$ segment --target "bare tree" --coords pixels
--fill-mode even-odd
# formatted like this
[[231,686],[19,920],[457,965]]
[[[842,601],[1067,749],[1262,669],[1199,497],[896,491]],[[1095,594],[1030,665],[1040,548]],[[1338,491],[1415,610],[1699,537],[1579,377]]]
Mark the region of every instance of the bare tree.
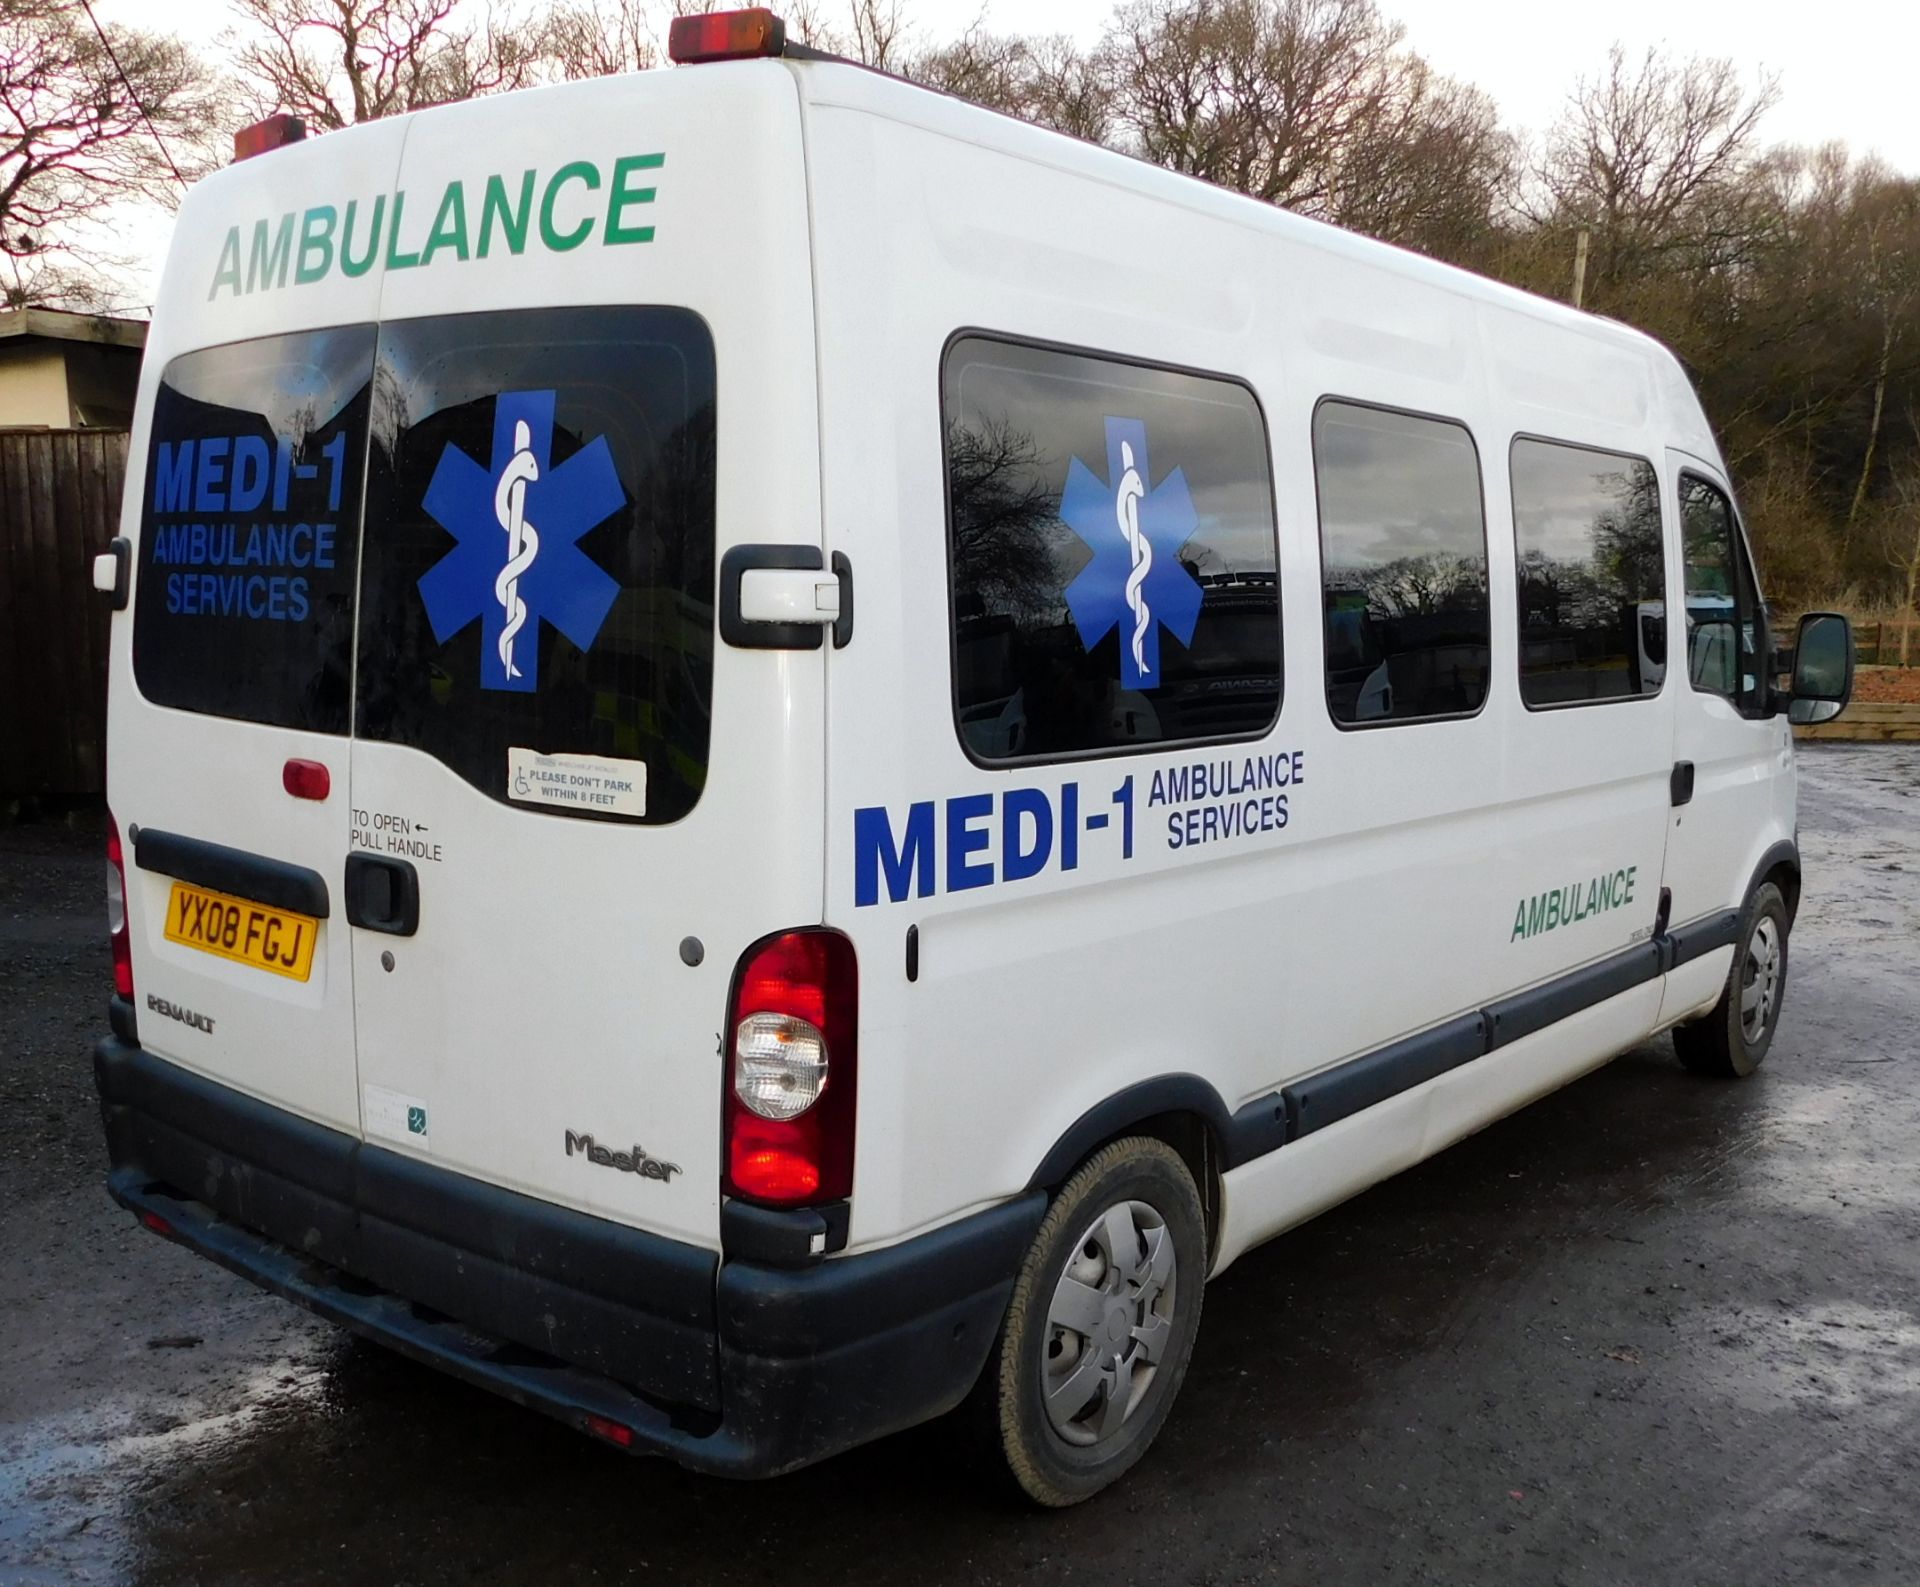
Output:
[[460,0],[231,0],[241,24],[224,39],[259,110],[297,113],[317,130],[330,130],[425,106],[523,86],[538,80],[547,64],[545,30],[501,4],[489,5],[476,20],[455,20]]
[[1081,51],[1064,35],[1035,38],[993,34],[976,25],[949,43],[921,54],[906,67],[909,75],[926,84],[1008,114],[1094,142],[1105,142],[1111,130],[1110,98],[1096,59]]
[[0,301],[10,308],[37,302],[85,303],[99,294],[83,271],[99,257],[87,234],[106,220],[110,207],[131,197],[171,204],[210,159],[206,131],[217,120],[218,83],[213,74],[177,39],[111,26],[102,38],[75,0],[0,0],[0,260],[5,260]]
[[1729,60],[1720,59],[1674,60],[1653,49],[1635,64],[1617,44],[1602,75],[1578,84],[1558,125],[1550,133],[1537,174],[1540,199],[1532,218],[1540,225],[1591,231],[1594,249],[1588,276],[1589,300],[1603,307],[1629,283],[1643,281],[1676,251],[1715,265],[1752,237],[1743,215],[1760,122],[1779,97],[1776,83],[1765,78],[1749,93]]
[[1393,240],[1428,246],[1489,225],[1496,190],[1510,165],[1510,151],[1486,96],[1448,81],[1404,47],[1402,29],[1383,18],[1372,0],[1133,0],[1119,10],[1097,56],[1116,141],[1146,158],[1261,199]]
[[644,0],[575,0],[552,8],[545,21],[541,49],[553,71],[569,80],[651,69],[662,62],[658,9]]

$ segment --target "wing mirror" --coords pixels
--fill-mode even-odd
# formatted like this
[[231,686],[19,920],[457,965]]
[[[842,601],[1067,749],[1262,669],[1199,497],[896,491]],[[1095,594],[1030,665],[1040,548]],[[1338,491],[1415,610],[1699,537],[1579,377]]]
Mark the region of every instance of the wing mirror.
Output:
[[1849,619],[1839,613],[1809,613],[1801,618],[1793,659],[1788,719],[1794,724],[1817,724],[1835,719],[1850,700],[1853,685],[1855,650]]

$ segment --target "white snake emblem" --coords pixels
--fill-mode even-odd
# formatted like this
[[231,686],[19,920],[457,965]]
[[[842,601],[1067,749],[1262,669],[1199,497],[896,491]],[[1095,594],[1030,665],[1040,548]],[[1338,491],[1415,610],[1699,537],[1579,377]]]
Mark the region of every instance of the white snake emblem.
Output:
[[1144,645],[1151,621],[1151,612],[1142,588],[1154,560],[1151,546],[1139,527],[1139,503],[1145,492],[1130,443],[1123,440],[1121,444],[1122,475],[1117,487],[1115,507],[1118,526],[1130,549],[1132,567],[1124,587],[1125,600],[1134,618],[1131,651],[1137,670],[1144,681],[1149,670],[1144,655]]
[[527,485],[539,478],[539,465],[532,452],[530,426],[523,419],[515,424],[515,451],[497,482],[494,498],[495,517],[508,536],[507,561],[494,582],[494,591],[507,616],[498,643],[498,652],[509,680],[523,676],[513,661],[514,638],[524,626],[528,616],[526,604],[518,592],[519,577],[534,563],[540,545],[536,526],[524,517]]

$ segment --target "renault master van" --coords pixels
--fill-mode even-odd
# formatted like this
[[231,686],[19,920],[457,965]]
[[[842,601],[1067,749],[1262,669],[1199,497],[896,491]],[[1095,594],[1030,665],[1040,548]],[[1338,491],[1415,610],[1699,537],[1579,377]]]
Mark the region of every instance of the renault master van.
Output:
[[1204,1290],[1249,1249],[1663,1031],[1703,1074],[1751,1074],[1777,1030],[1800,879],[1790,722],[1834,715],[1852,681],[1845,621],[1818,615],[1778,654],[1724,462],[1674,356],[1636,332],[784,42],[767,12],[677,23],[673,69],[490,97],[309,138],[267,122],[182,207],[147,348],[120,538],[95,571],[113,605],[109,723],[112,1033],[96,1053],[115,1197],[151,1229],[346,1327],[617,1445],[723,1475],[772,1475],[952,1410],[1041,1504],[1082,1500],[1138,1461],[1169,1414],[1195,1344]]

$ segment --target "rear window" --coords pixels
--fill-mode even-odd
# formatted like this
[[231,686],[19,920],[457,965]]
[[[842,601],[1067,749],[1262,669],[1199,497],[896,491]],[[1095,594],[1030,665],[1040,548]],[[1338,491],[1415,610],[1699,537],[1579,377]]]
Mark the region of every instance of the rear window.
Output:
[[570,772],[556,757],[589,757],[596,776],[630,774],[634,792],[607,809],[567,807],[569,815],[670,823],[691,810],[706,780],[714,639],[714,373],[712,337],[697,314],[673,308],[615,306],[446,316],[269,338],[191,353],[169,364],[157,398],[149,455],[134,634],[136,680],[158,704],[276,726],[357,736],[419,748],[492,797],[552,804],[513,779]]
[[167,365],[157,393],[145,477],[133,639],[135,678],[143,696],[164,706],[302,730],[343,734],[349,727],[354,590],[375,333],[371,326],[352,327],[267,338],[183,355]]
[[359,640],[357,735],[421,749],[494,798],[526,799],[530,757],[583,756],[636,769],[640,797],[613,810],[571,809],[568,814],[669,823],[691,810],[706,780],[714,638],[714,372],[711,336],[699,316],[678,308],[623,307],[518,311],[391,322],[382,327],[369,463]]

